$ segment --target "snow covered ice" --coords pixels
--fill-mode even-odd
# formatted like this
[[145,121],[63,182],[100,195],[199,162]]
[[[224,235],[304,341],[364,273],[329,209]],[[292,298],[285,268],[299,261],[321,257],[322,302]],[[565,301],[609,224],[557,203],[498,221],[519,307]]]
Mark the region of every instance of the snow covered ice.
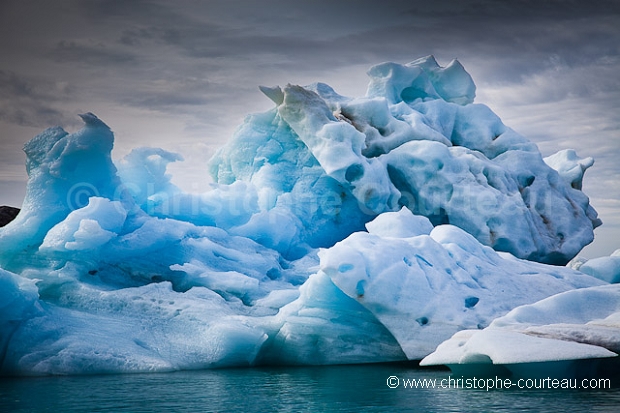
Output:
[[[219,152],[212,163],[212,172],[217,182],[229,184],[237,180],[249,181],[257,187],[259,205],[273,214],[283,208],[300,230],[290,236],[292,245],[306,243],[312,247],[327,247],[354,231],[363,229],[363,224],[382,212],[396,211],[405,205],[414,213],[428,217],[434,225],[450,223],[467,231],[483,244],[525,259],[554,264],[565,264],[593,239],[593,230],[600,222],[587,197],[576,187],[590,162],[573,157],[545,163],[536,146],[509,128],[486,106],[472,103],[475,86],[460,64],[454,62],[443,69],[430,56],[405,66],[392,63],[380,64],[370,69],[371,80],[366,97],[357,99],[342,97],[326,84],[315,84],[305,88],[291,85],[262,90],[278,105],[273,111],[249,117],[228,145]],[[578,163],[579,175],[574,177],[573,169],[564,166]],[[567,186],[568,174],[573,179]]]
[[[504,316],[497,318],[484,330],[462,330],[438,347],[436,351],[422,360],[421,365],[449,365],[455,373],[465,373],[474,369],[477,374],[493,375],[508,371],[522,377],[533,377],[534,372],[542,376],[573,376],[588,375],[583,371],[585,366],[599,374],[617,374],[617,371],[610,371],[609,358],[616,357],[620,347],[620,283],[573,290],[549,297],[533,304],[517,307]],[[614,358],[611,368],[616,369],[620,365]],[[604,363],[592,363],[590,359],[604,359]]]
[[610,256],[594,258],[588,260],[578,256],[571,260],[568,265],[572,268],[610,283],[620,283],[620,250],[615,250]]
[[[46,130],[25,145],[29,178],[23,209],[14,221],[0,229],[0,373],[21,375],[159,371],[267,364],[338,364],[422,359],[459,331],[475,329],[483,334],[522,334],[493,327],[522,307],[577,291],[598,291],[614,280],[599,276],[600,270],[582,271],[563,266],[593,239],[593,229],[601,223],[581,188],[584,171],[594,163],[566,150],[544,160],[535,145],[506,126],[488,107],[474,103],[475,83],[457,60],[441,68],[431,56],[407,64],[383,63],[369,69],[370,83],[365,98],[343,97],[327,85],[260,87],[276,107],[264,113],[249,115],[226,146],[209,162],[214,186],[208,193],[186,193],[172,183],[165,167],[183,158],[159,148],[137,148],[117,163],[112,161],[113,132],[93,114],[83,114],[84,128],[71,134],[58,127]],[[600,346],[589,352],[572,351],[579,346],[599,346],[594,343],[568,343],[564,358],[615,356],[619,348]],[[541,306],[551,319],[566,310],[565,306]],[[591,319],[582,319],[573,328],[592,330]],[[619,329],[611,315],[610,335]]]
[[[593,285],[592,279],[581,274],[572,272],[563,267],[551,267],[515,259],[510,256],[502,256],[477,242],[473,237],[457,227],[450,225],[439,225],[428,234],[414,235],[384,232],[378,237],[369,224],[369,232],[356,232],[333,247],[320,252],[321,268],[348,295],[356,299],[376,316],[392,333],[409,359],[420,359],[434,350],[438,343],[460,330],[484,327],[497,316],[522,303],[531,303],[558,292]],[[384,213],[373,222],[394,219],[391,215],[396,214],[399,220],[415,217],[404,208],[400,213]],[[384,226],[397,227],[396,222]]]

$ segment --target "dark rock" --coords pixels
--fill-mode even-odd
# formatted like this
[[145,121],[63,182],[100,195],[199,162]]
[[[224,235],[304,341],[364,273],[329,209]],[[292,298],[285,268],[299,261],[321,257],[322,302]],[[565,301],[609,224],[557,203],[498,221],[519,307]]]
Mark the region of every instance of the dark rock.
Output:
[[6,225],[10,222],[17,216],[21,209],[9,206],[0,206],[0,227],[2,227]]

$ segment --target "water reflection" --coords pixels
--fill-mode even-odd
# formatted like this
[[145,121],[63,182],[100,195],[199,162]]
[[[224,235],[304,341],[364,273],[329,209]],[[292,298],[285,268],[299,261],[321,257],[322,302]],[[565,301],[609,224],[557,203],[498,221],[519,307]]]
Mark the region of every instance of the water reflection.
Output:
[[115,375],[0,379],[0,412],[201,412],[263,412],[267,411],[286,412],[311,411],[371,412],[390,411],[463,412],[532,410],[609,412],[620,406],[620,390],[617,386],[611,390],[522,390],[518,389],[487,391],[479,389],[405,388],[402,384],[396,388],[389,388],[386,381],[391,376],[412,380],[446,379],[450,373],[446,370],[427,370],[400,364],[310,367],[277,367],[245,369],[229,369],[157,374]]

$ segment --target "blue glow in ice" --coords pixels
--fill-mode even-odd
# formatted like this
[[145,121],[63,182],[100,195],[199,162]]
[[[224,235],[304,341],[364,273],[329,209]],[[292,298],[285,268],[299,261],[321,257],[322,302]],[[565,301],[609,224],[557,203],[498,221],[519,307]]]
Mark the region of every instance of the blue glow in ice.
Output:
[[[18,217],[0,231],[0,373],[29,375],[159,371],[265,364],[335,364],[420,359],[434,351],[439,344],[461,330],[485,327],[515,308],[576,288],[601,286],[606,282],[569,268],[542,263],[565,264],[593,239],[593,228],[601,223],[581,188],[583,173],[593,163],[569,151],[543,160],[535,145],[505,126],[487,106],[473,103],[476,85],[457,60],[442,68],[431,56],[408,64],[384,63],[371,68],[367,97],[343,97],[326,84],[260,88],[276,107],[264,113],[249,115],[229,142],[211,159],[210,170],[216,183],[206,193],[186,193],[172,183],[165,167],[183,158],[158,148],[137,148],[115,165],[110,158],[114,137],[109,127],[92,113],[81,115],[86,126],[73,134],[56,127],[46,130],[25,145],[29,178],[24,204]],[[593,261],[591,274],[601,274]]]

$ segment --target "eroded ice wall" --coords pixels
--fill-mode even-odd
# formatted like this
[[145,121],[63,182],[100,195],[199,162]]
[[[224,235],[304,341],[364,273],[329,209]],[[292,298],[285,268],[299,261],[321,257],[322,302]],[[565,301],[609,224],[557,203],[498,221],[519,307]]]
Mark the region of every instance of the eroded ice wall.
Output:
[[[386,63],[375,66],[368,72],[371,79],[367,95],[361,98],[342,97],[328,86],[320,83],[305,87],[292,85],[262,89],[276,104],[275,110],[248,117],[233,139],[212,161],[212,174],[218,182],[229,183],[240,180],[250,182],[259,188],[259,203],[265,211],[283,207],[300,220],[299,240],[314,246],[329,246],[381,212],[395,211],[406,205],[413,213],[427,216],[434,225],[449,223],[459,226],[484,244],[525,259],[554,264],[565,264],[593,239],[593,229],[601,223],[587,196],[580,191],[583,173],[592,163],[590,158],[582,162],[575,156],[550,158],[547,165],[535,145],[505,125],[486,105],[474,104],[475,85],[463,67],[455,61],[442,69],[431,56],[405,65]],[[311,230],[318,226],[326,229],[321,233]]]

